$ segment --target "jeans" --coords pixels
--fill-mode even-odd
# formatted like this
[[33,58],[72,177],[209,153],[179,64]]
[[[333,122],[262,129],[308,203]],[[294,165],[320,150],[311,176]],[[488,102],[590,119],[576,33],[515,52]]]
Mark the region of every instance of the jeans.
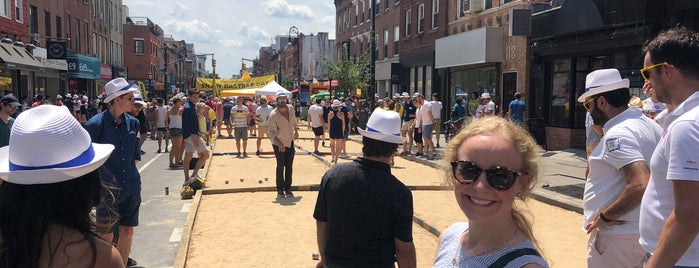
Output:
[[288,193],[291,192],[292,179],[293,167],[293,162],[295,154],[295,148],[293,142],[289,148],[285,148],[285,152],[280,152],[278,145],[273,145],[273,147],[277,164],[276,169],[276,187],[278,193],[283,193],[284,191]]

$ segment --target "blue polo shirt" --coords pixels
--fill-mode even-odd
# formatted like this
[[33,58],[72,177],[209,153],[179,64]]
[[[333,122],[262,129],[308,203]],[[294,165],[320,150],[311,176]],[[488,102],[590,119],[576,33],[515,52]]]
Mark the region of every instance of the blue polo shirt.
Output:
[[524,101],[518,100],[514,100],[510,102],[509,107],[512,111],[512,115],[511,117],[512,121],[518,122],[522,123],[524,119],[523,116],[526,109],[526,105],[525,105]]
[[139,137],[140,122],[136,118],[125,113],[123,114],[122,123],[118,125],[115,119],[108,110],[97,114],[90,119],[84,126],[90,135],[93,142],[114,145],[115,149],[103,166],[99,169],[102,181],[117,188],[111,191],[116,195],[127,195],[140,192],[141,188],[141,184],[140,175],[136,166],[135,160],[141,161]]
[[185,139],[192,135],[199,135],[199,128],[197,114],[196,109],[196,105],[188,100],[185,104],[182,116],[182,134],[184,139]]

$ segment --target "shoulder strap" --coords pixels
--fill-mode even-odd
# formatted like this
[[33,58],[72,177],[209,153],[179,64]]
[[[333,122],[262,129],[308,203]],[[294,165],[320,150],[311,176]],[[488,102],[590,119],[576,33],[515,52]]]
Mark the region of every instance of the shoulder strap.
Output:
[[487,267],[490,268],[503,268],[512,261],[519,257],[529,255],[540,256],[540,255],[537,250],[536,250],[532,248],[522,248],[510,252],[504,255],[499,258],[489,266]]

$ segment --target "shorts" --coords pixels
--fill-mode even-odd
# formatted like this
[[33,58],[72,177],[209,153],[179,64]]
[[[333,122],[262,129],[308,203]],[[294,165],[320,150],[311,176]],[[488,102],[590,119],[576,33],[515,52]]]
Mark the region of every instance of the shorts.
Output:
[[413,123],[414,119],[413,120],[405,121],[403,123],[401,127],[401,131],[409,131],[410,129],[411,124]]
[[254,119],[252,119],[250,120],[248,125],[251,126],[255,126],[255,122],[256,123]]
[[166,128],[164,127],[158,127],[157,130],[159,132],[165,132],[166,130]]
[[587,263],[589,267],[642,267],[646,257],[646,251],[638,244],[639,234],[601,234],[596,230],[590,234],[588,242]]
[[268,126],[264,126],[260,125],[258,127],[258,132],[257,136],[258,140],[263,138],[268,137]]
[[199,146],[195,146],[193,142],[193,136],[189,136],[189,137],[184,139],[185,141],[185,152],[187,153],[191,153],[195,152],[199,154],[203,152],[208,150],[207,149],[204,142],[203,142],[200,138],[198,142]]
[[248,128],[246,127],[235,127],[234,129],[234,133],[236,141],[243,140],[247,141],[248,139]]
[[324,131],[323,130],[323,126],[318,126],[320,127],[313,127],[312,129],[315,136],[322,136]]
[[422,128],[422,138],[427,140],[431,139],[432,130],[433,125],[423,125]]
[[169,130],[171,139],[172,138],[181,138],[182,136],[182,129],[180,128],[170,128]]
[[422,144],[423,142],[422,137],[422,133],[419,133],[418,128],[414,128],[413,133],[413,138],[415,142],[415,143]]
[[433,129],[436,133],[440,133],[441,131],[442,120],[439,118],[434,118]]
[[229,118],[225,118],[223,122],[225,123],[223,124],[230,127],[231,126],[231,122]]
[[142,134],[147,134],[149,130],[148,125],[146,124],[142,124],[140,125],[140,129],[139,133]]
[[[110,194],[105,195],[105,198],[101,205],[96,209],[97,221],[99,225],[103,225],[114,223],[122,226],[131,227],[138,226],[138,219],[141,201],[141,196],[140,191],[129,195],[116,195],[116,200],[114,200]],[[104,230],[105,234],[108,230]]]

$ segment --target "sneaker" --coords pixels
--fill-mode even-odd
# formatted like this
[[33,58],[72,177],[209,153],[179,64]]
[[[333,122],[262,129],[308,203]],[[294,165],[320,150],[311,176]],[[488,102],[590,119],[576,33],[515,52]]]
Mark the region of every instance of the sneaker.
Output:
[[256,151],[256,155],[259,156],[260,155],[260,151]]
[[245,151],[243,154],[243,157],[248,157],[248,155]]
[[278,198],[284,198],[285,196],[283,192],[278,192],[277,197]]
[[137,261],[133,260],[135,259],[129,258],[128,258],[127,262],[126,267],[130,267],[135,266],[137,265]]
[[440,148],[440,144],[438,143],[437,142],[436,148]]
[[294,197],[293,193],[290,191],[286,191],[286,197]]
[[315,151],[312,153],[319,156],[322,154],[320,152],[316,150],[317,151]]
[[200,174],[196,174],[194,175],[190,178],[195,178],[201,181],[206,181],[206,178],[204,178],[200,176],[198,175]]
[[424,155],[420,152],[417,152],[414,156],[419,157]]

